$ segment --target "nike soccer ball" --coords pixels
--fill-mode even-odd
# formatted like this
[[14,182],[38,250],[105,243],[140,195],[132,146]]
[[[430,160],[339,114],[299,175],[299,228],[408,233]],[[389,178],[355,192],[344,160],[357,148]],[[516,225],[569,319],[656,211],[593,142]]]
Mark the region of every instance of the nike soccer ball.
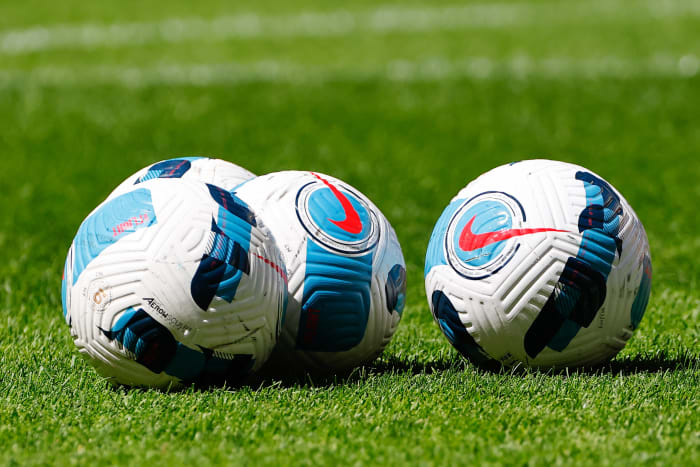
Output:
[[244,202],[218,186],[183,179],[176,182],[154,179],[136,185],[130,190],[106,200],[91,213],[81,225],[69,250],[64,271],[62,293],[64,315],[76,345],[101,374],[118,383],[138,386],[165,387],[191,383],[237,382],[265,362],[277,340],[287,299],[284,267],[273,237]]
[[236,193],[258,213],[275,236],[287,267],[289,300],[286,318],[278,345],[271,359],[271,366],[298,371],[341,371],[372,361],[380,354],[395,332],[404,308],[406,283],[405,264],[395,232],[377,207],[357,190],[336,178],[312,172],[286,171],[261,176],[243,185]]
[[647,237],[641,222],[622,195],[599,176],[581,166],[549,160],[530,160],[499,167],[481,176],[462,189],[442,213],[432,233],[426,256],[425,285],[433,317],[452,345],[467,358],[482,366],[519,365],[554,367],[593,365],[609,359],[621,350],[639,324],[648,302],[651,283],[651,262]]
[[186,179],[209,183],[229,191],[241,184],[255,177],[253,173],[235,164],[222,160],[203,157],[180,157],[158,162],[140,170],[123,181],[107,198],[111,198],[130,190],[135,186],[146,181],[158,178],[165,179]]

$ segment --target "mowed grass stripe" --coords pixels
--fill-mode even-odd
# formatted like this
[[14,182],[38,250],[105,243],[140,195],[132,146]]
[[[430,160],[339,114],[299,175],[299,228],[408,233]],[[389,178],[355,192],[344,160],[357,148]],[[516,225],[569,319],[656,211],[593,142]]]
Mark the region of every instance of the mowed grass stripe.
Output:
[[56,49],[84,49],[109,48],[159,43],[177,43],[189,41],[203,41],[212,42],[236,39],[253,39],[277,37],[324,37],[368,33],[412,32],[482,28],[507,28],[519,26],[545,25],[608,21],[627,23],[639,20],[667,18],[684,18],[700,16],[700,0],[685,1],[675,0],[655,1],[596,0],[584,3],[490,3],[436,7],[403,7],[392,5],[381,5],[371,10],[353,11],[344,9],[328,12],[309,11],[283,15],[268,15],[249,13],[205,19],[197,17],[164,19],[160,21],[105,24],[86,24],[39,26],[0,33],[0,54],[23,54]]
[[0,70],[0,88],[14,88],[28,85],[51,86],[77,86],[116,85],[130,87],[141,87],[165,84],[203,86],[261,82],[303,84],[339,81],[358,82],[381,80],[402,82],[425,81],[437,81],[466,78],[471,79],[526,79],[530,78],[557,79],[591,79],[604,78],[631,79],[647,77],[693,78],[700,70],[700,59],[692,54],[677,56],[660,53],[645,59],[636,59],[613,57],[582,58],[553,57],[544,59],[521,55],[506,59],[496,59],[485,57],[472,57],[455,60],[444,58],[434,58],[420,61],[394,60],[382,66],[348,67],[342,66],[320,67],[275,60],[266,60],[247,63],[193,64],[167,64],[149,67],[106,65],[77,67],[41,66],[30,71]]

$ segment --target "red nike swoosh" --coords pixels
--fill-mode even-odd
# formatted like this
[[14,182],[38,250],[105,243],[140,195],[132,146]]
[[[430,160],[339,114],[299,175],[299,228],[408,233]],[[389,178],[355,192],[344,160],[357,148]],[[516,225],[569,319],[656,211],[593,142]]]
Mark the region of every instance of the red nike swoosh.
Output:
[[473,216],[465,226],[460,234],[459,241],[459,247],[464,251],[471,251],[479,249],[489,245],[495,243],[515,237],[544,232],[567,232],[562,230],[547,228],[523,229],[510,229],[479,234],[472,233],[472,225],[476,216]]
[[362,230],[362,223],[358,213],[344,194],[329,182],[314,172],[311,172],[312,175],[324,183],[332,192],[341,204],[345,214],[345,219],[341,221],[337,221],[329,218],[328,220],[343,230],[351,234],[359,234]]

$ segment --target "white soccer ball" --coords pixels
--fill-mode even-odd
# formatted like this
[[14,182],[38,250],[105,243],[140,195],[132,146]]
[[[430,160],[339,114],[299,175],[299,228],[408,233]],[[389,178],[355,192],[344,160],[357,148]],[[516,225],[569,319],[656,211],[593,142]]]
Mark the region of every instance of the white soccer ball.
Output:
[[157,162],[142,169],[131,175],[113,190],[108,199],[130,190],[139,184],[152,179],[181,179],[198,181],[215,185],[229,191],[243,183],[255,177],[253,173],[233,163],[219,159],[214,159],[203,157],[178,157]]
[[599,176],[580,166],[550,160],[529,160],[499,167],[484,174],[463,188],[442,213],[433,231],[426,255],[425,286],[433,317],[454,347],[467,358],[482,366],[514,366],[520,364],[536,367],[571,367],[601,363],[620,352],[639,324],[648,302],[651,284],[651,262],[647,237],[641,222],[623,196]]
[[271,359],[271,366],[289,369],[312,371],[341,371],[372,361],[380,354],[395,332],[404,308],[406,283],[405,262],[394,230],[379,209],[356,189],[336,178],[312,172],[286,171],[261,176],[240,187],[235,193],[253,208],[273,232],[287,267],[289,304],[280,340]]
[[101,374],[118,383],[139,386],[164,387],[192,383],[236,382],[265,363],[277,339],[287,299],[284,270],[281,255],[269,231],[241,200],[220,187],[184,179],[176,182],[153,178],[103,202],[82,223],[69,250],[64,271],[62,293],[64,315],[76,345]]

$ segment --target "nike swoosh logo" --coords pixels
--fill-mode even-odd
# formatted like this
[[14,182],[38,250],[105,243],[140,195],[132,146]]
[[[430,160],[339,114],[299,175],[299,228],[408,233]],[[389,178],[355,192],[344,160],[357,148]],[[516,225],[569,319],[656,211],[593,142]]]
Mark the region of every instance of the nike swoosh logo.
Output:
[[345,215],[345,220],[339,221],[328,218],[328,220],[341,229],[351,234],[359,234],[362,230],[362,223],[358,213],[344,194],[333,185],[317,174],[311,171],[311,174],[326,185],[341,204]]
[[459,247],[464,251],[473,251],[501,241],[516,237],[538,233],[547,232],[567,232],[562,230],[547,228],[523,229],[510,229],[479,234],[473,233],[472,226],[476,216],[473,216],[461,231],[459,239]]

